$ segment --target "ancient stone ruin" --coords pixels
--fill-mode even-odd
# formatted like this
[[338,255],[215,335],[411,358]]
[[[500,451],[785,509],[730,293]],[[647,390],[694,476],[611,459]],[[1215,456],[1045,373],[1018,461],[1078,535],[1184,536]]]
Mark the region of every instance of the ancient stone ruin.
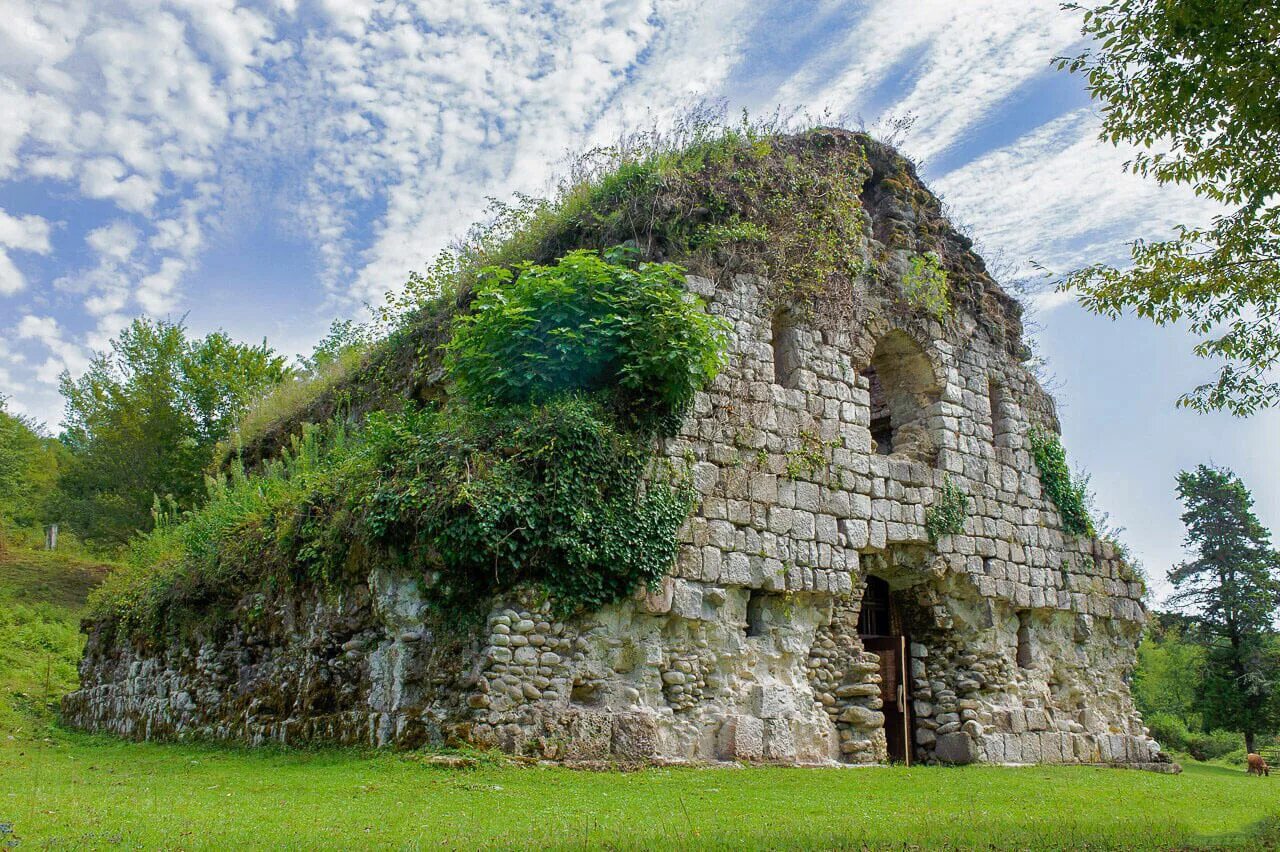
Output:
[[[634,598],[559,621],[531,591],[496,601],[479,631],[455,636],[424,618],[423,587],[415,573],[382,568],[340,592],[259,590],[243,598],[218,629],[179,641],[127,642],[92,624],[80,688],[64,700],[64,715],[75,726],[140,738],[198,737],[254,743],[328,742],[408,747],[458,742],[558,760],[838,763],[1072,763],[1170,767],[1144,728],[1126,685],[1145,615],[1141,584],[1109,543],[1064,532],[1059,510],[1045,493],[1026,437],[1034,426],[1057,431],[1054,404],[1026,368],[1018,307],[991,279],[967,239],[952,230],[908,163],[861,135],[813,133],[796,144],[862,146],[870,163],[861,195],[866,236],[850,250],[865,258],[868,272],[813,310],[778,303],[774,282],[718,256],[694,265],[686,286],[732,324],[729,364],[660,452],[690,470],[700,501],[680,533],[680,557],[658,590],[639,589]],[[903,301],[903,289],[926,250],[939,259],[951,290],[952,311],[940,314]],[[926,515],[948,488],[967,495],[962,530],[929,538]]]

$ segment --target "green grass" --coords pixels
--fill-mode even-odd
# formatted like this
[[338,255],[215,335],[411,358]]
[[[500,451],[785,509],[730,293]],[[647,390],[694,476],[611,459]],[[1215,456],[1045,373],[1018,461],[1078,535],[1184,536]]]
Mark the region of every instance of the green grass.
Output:
[[1239,768],[1191,764],[1181,777],[1084,767],[791,769],[653,769],[630,773],[598,773],[482,760],[475,770],[452,770],[426,765],[415,755],[334,750],[307,751],[253,750],[206,745],[138,744],[66,731],[54,725],[47,704],[75,683],[74,663],[82,642],[75,629],[87,590],[96,583],[101,570],[58,555],[0,552],[0,732],[0,846],[16,837],[24,848],[391,848],[828,848],[963,849],[1280,847],[1280,779],[1247,777]]
[[28,735],[51,722],[59,697],[77,684],[77,666],[85,642],[79,631],[79,620],[88,592],[100,581],[106,570],[105,566],[81,562],[64,554],[35,551],[0,550],[0,735]]
[[630,773],[596,773],[559,768],[486,765],[467,771],[426,766],[406,755],[331,751],[309,752],[253,751],[205,746],[136,744],[63,733],[45,742],[10,743],[0,748],[0,822],[11,822],[24,847],[262,848],[837,848],[1152,848],[1227,845],[1255,848],[1268,839],[1256,834],[1258,822],[1280,811],[1280,780],[1251,778],[1237,770],[1192,765],[1179,777],[1120,770],[1071,767],[1036,768],[654,769]]

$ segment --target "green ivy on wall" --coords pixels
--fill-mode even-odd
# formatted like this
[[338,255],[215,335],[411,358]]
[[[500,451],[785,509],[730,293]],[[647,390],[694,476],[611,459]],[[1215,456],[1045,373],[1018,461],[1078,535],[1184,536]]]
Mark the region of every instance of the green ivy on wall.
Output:
[[1042,489],[1057,507],[1061,516],[1064,531],[1073,535],[1094,535],[1094,525],[1088,512],[1085,488],[1071,473],[1067,463],[1065,451],[1057,434],[1034,426],[1028,433],[1028,438],[1040,476]]

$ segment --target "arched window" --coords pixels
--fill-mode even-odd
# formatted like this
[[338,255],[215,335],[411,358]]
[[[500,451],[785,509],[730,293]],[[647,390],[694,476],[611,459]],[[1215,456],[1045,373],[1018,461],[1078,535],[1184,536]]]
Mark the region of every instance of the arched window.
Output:
[[797,327],[793,316],[787,310],[779,310],[772,316],[771,341],[773,357],[774,381],[785,388],[798,388],[800,381],[800,367],[801,361]]
[[929,420],[942,393],[930,360],[916,341],[903,332],[894,331],[882,338],[878,343],[869,365],[861,372],[869,383],[870,405],[870,429],[875,451],[882,455],[900,455],[932,463],[936,457],[939,443],[931,433]]

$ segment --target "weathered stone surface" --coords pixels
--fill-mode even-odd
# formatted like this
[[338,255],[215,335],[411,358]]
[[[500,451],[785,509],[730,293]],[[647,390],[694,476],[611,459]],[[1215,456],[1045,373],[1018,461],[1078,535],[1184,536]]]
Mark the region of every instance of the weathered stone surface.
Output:
[[938,760],[943,763],[954,764],[966,764],[971,763],[978,759],[978,750],[973,739],[965,733],[950,733],[938,737],[935,746],[935,753]]

